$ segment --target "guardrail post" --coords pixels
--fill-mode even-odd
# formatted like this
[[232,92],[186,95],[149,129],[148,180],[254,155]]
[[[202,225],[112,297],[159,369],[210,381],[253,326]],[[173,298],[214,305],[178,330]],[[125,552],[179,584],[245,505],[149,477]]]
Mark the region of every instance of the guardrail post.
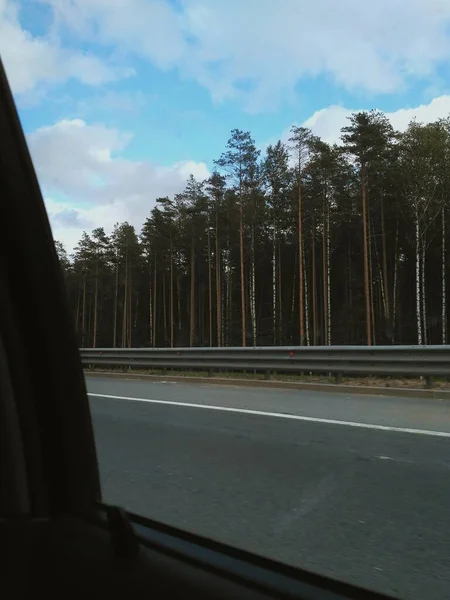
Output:
[[342,374],[340,373],[335,373],[335,384],[341,384],[342,382]]
[[270,370],[266,370],[264,374],[265,381],[266,380],[270,380],[270,376],[271,374]]
[[425,387],[428,389],[432,389],[433,385],[433,380],[432,376],[428,375],[425,378]]

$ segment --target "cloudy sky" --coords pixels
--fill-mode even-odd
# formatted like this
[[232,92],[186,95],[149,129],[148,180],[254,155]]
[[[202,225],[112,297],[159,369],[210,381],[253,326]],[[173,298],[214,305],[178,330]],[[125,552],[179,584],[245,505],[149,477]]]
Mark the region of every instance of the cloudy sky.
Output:
[[55,236],[71,250],[83,231],[102,225],[108,232],[116,221],[127,220],[139,227],[150,211],[156,197],[180,192],[189,173],[204,179],[225,146],[231,128],[250,129],[260,147],[285,136],[292,124],[304,124],[326,140],[335,141],[352,110],[378,108],[388,113],[395,127],[402,130],[415,115],[423,123],[450,114],[450,0],[378,0],[378,4],[359,0],[221,0],[0,0],[0,52],[13,90],[42,187]]

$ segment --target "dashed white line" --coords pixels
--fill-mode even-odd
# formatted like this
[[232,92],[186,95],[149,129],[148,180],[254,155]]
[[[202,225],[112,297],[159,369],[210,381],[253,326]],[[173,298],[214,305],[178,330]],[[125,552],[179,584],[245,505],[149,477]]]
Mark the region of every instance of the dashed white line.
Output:
[[94,393],[87,393],[90,397],[109,398],[115,400],[119,400],[141,402],[189,408],[194,408],[260,416],[326,424],[343,426],[366,429],[404,433],[432,436],[437,437],[450,438],[450,432],[400,427],[358,422],[340,420],[306,416],[292,414],[263,411],[234,407],[226,407],[222,406],[163,400],[133,397]]

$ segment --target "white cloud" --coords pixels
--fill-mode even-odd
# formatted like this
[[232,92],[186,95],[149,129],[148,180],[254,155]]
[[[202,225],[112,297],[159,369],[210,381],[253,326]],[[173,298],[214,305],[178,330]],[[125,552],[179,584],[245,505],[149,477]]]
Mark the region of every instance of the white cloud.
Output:
[[61,121],[51,126],[40,128],[27,137],[35,168],[46,198],[46,204],[55,237],[72,249],[84,229],[90,230],[99,225],[110,231],[116,222],[127,220],[139,228],[149,214],[157,197],[176,194],[182,190],[190,173],[200,180],[210,176],[206,165],[189,160],[178,162],[168,167],[155,165],[145,161],[134,161],[123,158],[122,154],[131,138],[129,134],[97,124],[90,125],[79,119]]
[[19,95],[34,92],[33,98],[37,98],[36,89],[40,86],[61,83],[73,78],[87,85],[97,85],[113,81],[117,79],[131,74],[131,70],[111,66],[93,55],[63,47],[56,37],[34,37],[21,27],[19,18],[20,14],[19,5],[11,0],[0,0],[0,53],[2,57],[10,84],[14,93]]
[[275,104],[281,98],[291,98],[301,79],[325,74],[347,90],[374,93],[387,93],[398,91],[411,80],[432,78],[438,66],[449,62],[450,52],[450,2],[446,0],[383,0],[369,4],[360,0],[285,0],[278,4],[270,0],[229,0],[222,2],[215,0],[184,0],[179,4],[162,0],[35,0],[51,5],[54,11],[56,26],[63,23],[81,38],[145,57],[162,69],[178,68],[183,76],[192,78],[207,88],[215,99],[242,98],[249,109],[255,110]]
[[[55,238],[62,240],[71,251],[80,238],[82,231],[101,226],[110,232],[115,223],[127,220],[139,229],[150,212],[156,198],[162,196],[172,196],[183,189],[187,178],[191,173],[199,180],[207,178],[209,174],[206,164],[188,160],[181,161],[169,166],[155,165],[145,161],[132,161],[122,157],[131,139],[130,134],[98,124],[88,124],[80,119],[58,121],[55,125],[40,128],[28,136],[29,146],[38,175],[46,197],[46,204]],[[330,143],[339,141],[341,128],[347,124],[347,118],[355,110],[337,106],[330,106],[316,112],[302,124]],[[425,123],[450,115],[450,96],[441,96],[424,105],[400,110],[386,114],[396,129],[404,130],[413,118]],[[285,142],[289,136],[289,129],[280,136]]]
[[[305,121],[302,125],[311,129],[313,133],[329,143],[339,142],[341,129],[348,124],[348,117],[353,113],[363,109],[350,109],[339,106],[333,105],[317,111],[309,118]],[[400,109],[393,112],[383,112],[389,118],[395,130],[403,131],[406,129],[411,120],[415,119],[419,122],[428,123],[450,115],[450,95],[444,95],[433,99],[429,104],[421,105],[417,107]],[[289,136],[287,131],[283,133],[282,139],[286,140]]]

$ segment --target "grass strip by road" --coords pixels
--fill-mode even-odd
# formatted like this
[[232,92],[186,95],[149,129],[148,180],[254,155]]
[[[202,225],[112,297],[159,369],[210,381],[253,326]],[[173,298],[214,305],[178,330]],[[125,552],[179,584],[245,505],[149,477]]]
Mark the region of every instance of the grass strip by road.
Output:
[[443,378],[433,378],[433,389],[425,389],[425,380],[419,377],[415,378],[343,376],[341,382],[337,384],[334,377],[314,375],[300,375],[271,373],[270,380],[265,380],[263,374],[259,373],[239,372],[213,372],[194,370],[181,371],[173,369],[84,369],[87,375],[99,377],[108,376],[121,378],[146,379],[157,381],[165,381],[218,384],[254,387],[264,387],[347,393],[431,398],[450,399],[450,382]]

